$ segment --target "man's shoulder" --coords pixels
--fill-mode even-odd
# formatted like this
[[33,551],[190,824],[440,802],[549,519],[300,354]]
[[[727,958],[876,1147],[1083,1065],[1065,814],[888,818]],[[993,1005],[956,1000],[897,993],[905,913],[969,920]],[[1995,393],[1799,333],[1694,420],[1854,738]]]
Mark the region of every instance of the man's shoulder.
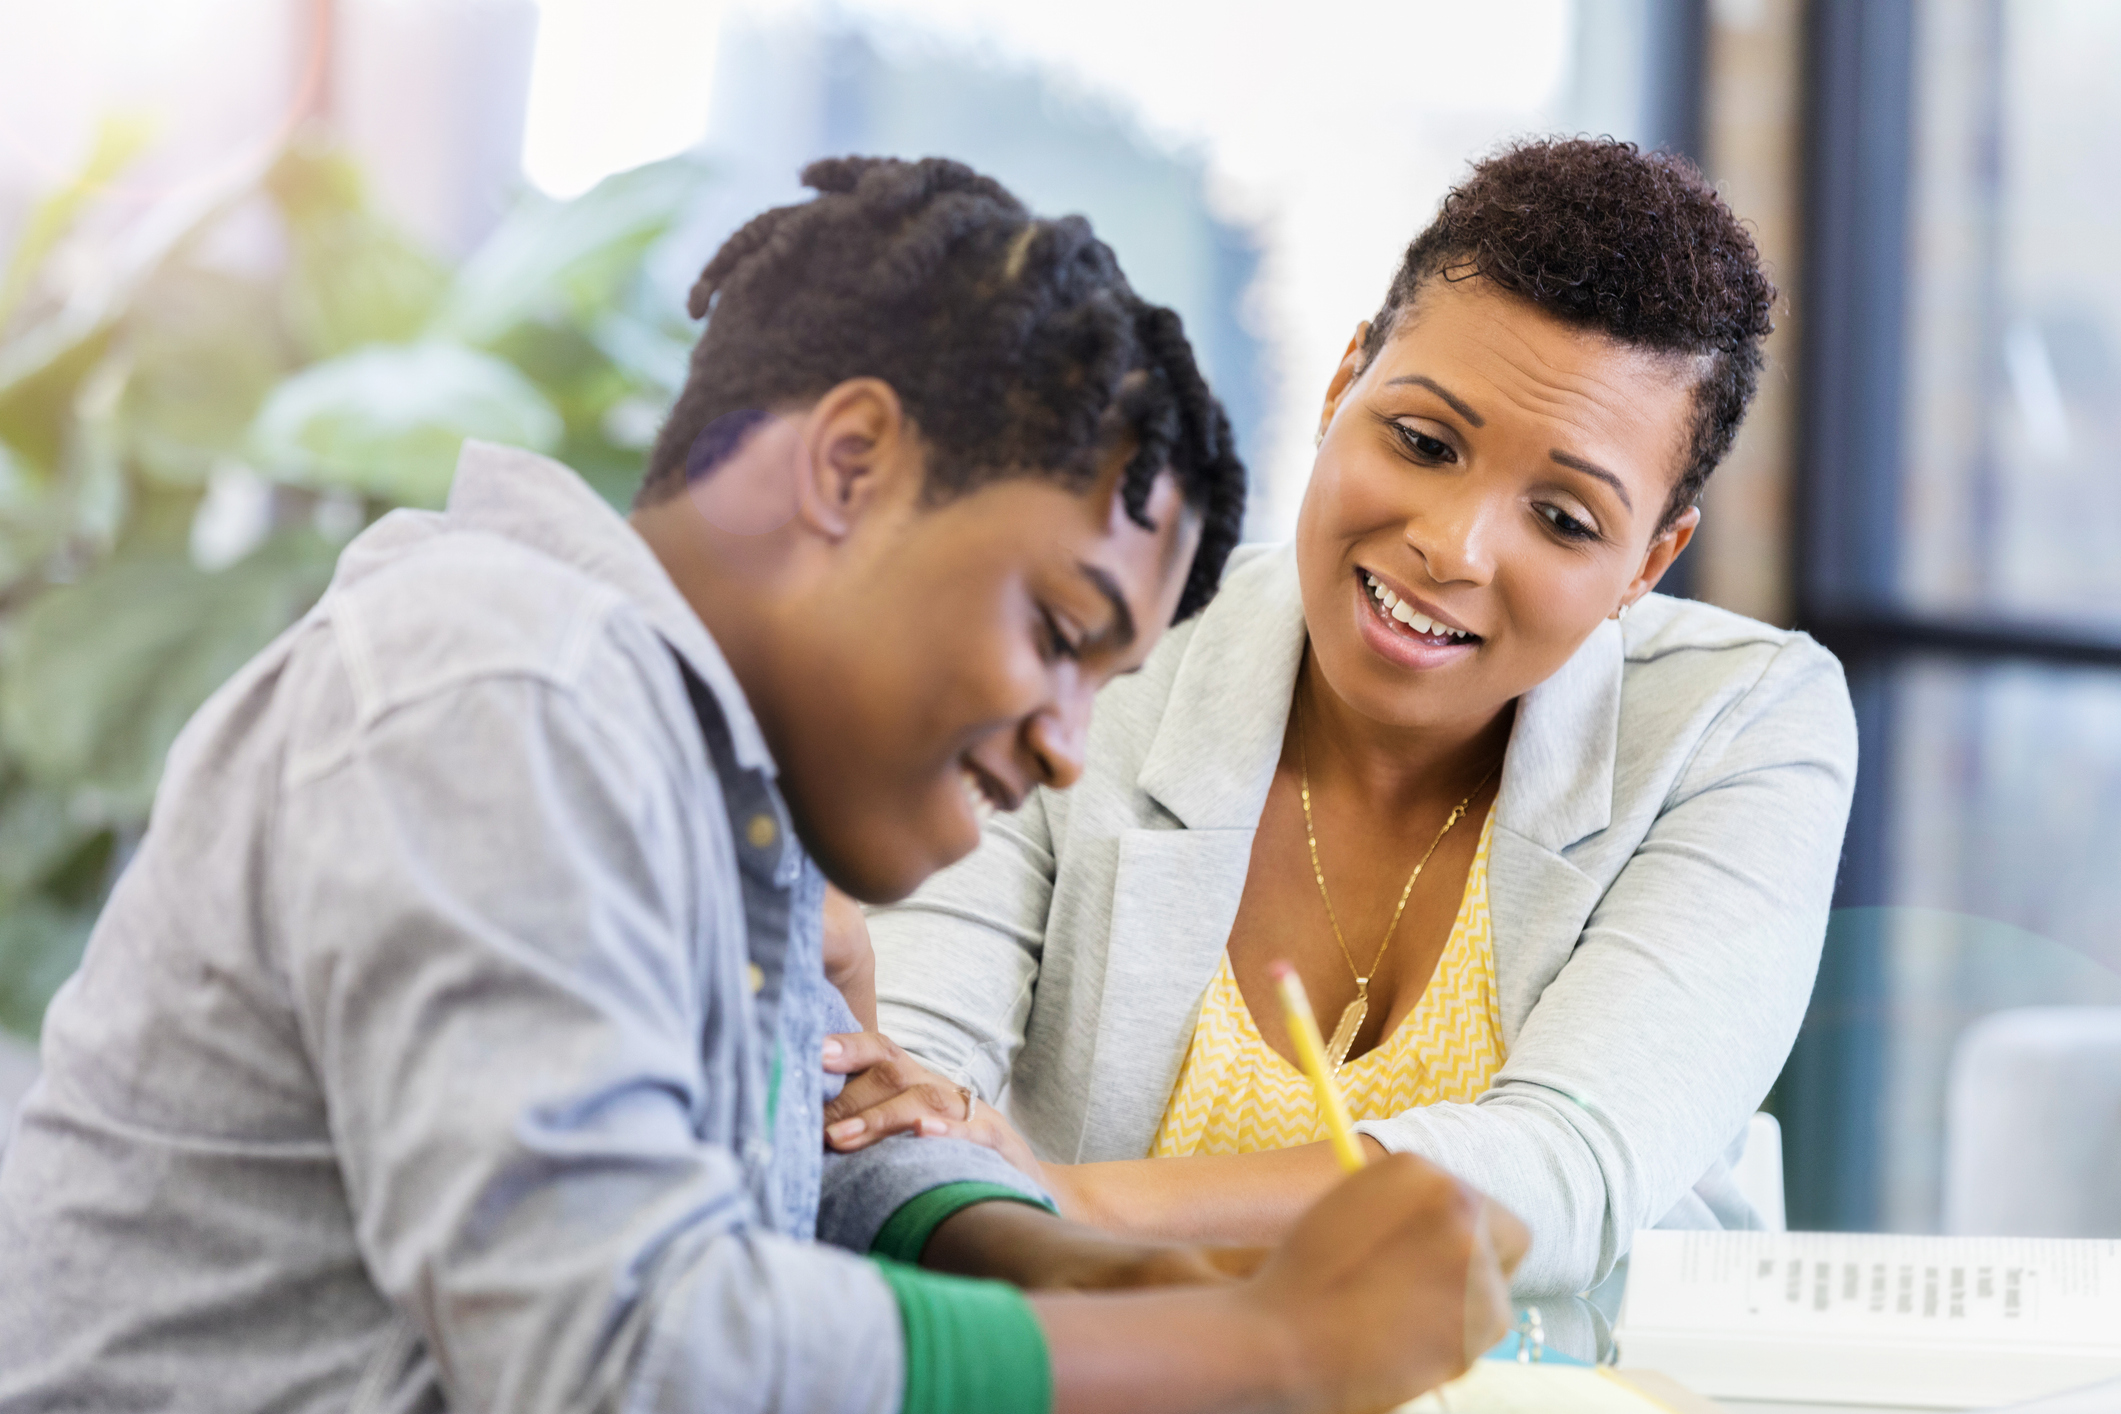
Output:
[[318,610],[370,712],[475,680],[501,677],[532,678],[572,688],[608,670],[610,656],[633,657],[655,652],[655,634],[621,589],[573,564],[504,535],[427,522],[414,534],[398,533],[373,548],[356,541]]

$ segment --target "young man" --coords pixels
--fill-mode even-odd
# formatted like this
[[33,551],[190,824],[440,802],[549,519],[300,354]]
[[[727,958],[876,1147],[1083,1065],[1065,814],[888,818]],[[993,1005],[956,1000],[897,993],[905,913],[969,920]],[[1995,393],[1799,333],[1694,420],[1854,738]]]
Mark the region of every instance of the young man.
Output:
[[[1353,1178],[1247,1280],[1220,1279],[1234,1255],[1125,1244],[1058,1220],[1018,1172],[960,1139],[909,1137],[826,1160],[819,1132],[827,1036],[852,1022],[820,966],[817,911],[827,878],[861,899],[891,899],[974,846],[978,810],[1077,775],[1090,694],[1210,594],[1236,530],[1243,475],[1172,314],[1139,302],[1082,221],[1034,222],[1005,190],[953,163],[840,160],[804,174],[822,197],[754,220],[706,268],[692,306],[710,321],[629,526],[554,462],[470,445],[444,514],[390,516],[352,545],[318,608],[221,690],[173,749],[152,827],[46,1025],[46,1065],[0,1171],[0,1410],[946,1411],[1381,1407],[1448,1375],[1496,1331],[1521,1232],[1447,1177],[1406,1159]],[[1194,1282],[1109,1296],[1071,1289]],[[911,1261],[1038,1290],[919,1271]]]

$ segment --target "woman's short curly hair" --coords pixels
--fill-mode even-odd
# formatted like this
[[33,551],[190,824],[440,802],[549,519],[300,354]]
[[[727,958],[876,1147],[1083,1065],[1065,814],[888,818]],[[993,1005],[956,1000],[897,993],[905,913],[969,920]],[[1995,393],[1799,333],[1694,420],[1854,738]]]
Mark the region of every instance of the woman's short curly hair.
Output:
[[1697,501],[1709,475],[1728,452],[1757,386],[1776,293],[1750,234],[1695,167],[1684,158],[1605,138],[1517,142],[1476,165],[1469,179],[1448,193],[1435,220],[1412,240],[1363,344],[1365,363],[1376,355],[1426,283],[1482,278],[1571,324],[1645,350],[1705,356],[1689,448],[1658,528],[1660,534]]

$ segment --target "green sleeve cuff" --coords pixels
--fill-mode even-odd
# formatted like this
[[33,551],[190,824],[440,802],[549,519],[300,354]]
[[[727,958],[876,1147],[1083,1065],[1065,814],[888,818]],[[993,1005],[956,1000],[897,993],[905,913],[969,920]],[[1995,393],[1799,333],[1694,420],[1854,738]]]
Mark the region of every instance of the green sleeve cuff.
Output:
[[876,1265],[899,1303],[905,1348],[902,1414],[1051,1414],[1054,1390],[1045,1336],[1026,1298],[1013,1287],[1001,1282],[976,1280],[923,1271],[893,1261],[877,1260]]
[[870,1248],[871,1255],[917,1266],[933,1231],[950,1216],[974,1204],[991,1201],[1013,1201],[1054,1211],[1053,1206],[1012,1187],[980,1182],[956,1182],[929,1189],[900,1206],[879,1230]]

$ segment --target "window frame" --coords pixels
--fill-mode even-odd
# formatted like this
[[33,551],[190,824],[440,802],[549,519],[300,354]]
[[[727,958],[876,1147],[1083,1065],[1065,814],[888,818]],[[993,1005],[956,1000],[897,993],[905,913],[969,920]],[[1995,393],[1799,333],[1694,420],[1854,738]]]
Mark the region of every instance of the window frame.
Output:
[[1918,15],[1913,0],[1813,0],[1806,6],[1799,414],[1792,572],[1798,624],[1842,659],[1855,705],[1862,755],[1820,971],[1804,1026],[1775,1093],[1785,1135],[1787,1207],[1792,1228],[1862,1231],[1877,1227],[1883,1208],[1883,1130],[1877,1108],[1884,1091],[1889,996],[1886,939],[1877,914],[1840,915],[1890,903],[1895,673],[1913,657],[1979,664],[2015,661],[2121,670],[2121,634],[2085,626],[2009,618],[1977,624],[1907,608],[1899,589],[1906,337]]

